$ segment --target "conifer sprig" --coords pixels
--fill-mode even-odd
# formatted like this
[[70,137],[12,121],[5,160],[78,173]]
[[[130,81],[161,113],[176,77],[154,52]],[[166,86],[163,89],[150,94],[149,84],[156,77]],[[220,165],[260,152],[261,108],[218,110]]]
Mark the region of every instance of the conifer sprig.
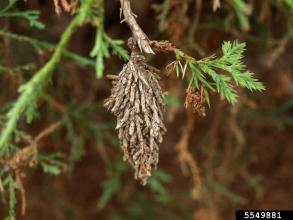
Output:
[[98,27],[97,30],[95,46],[93,48],[90,54],[91,57],[96,57],[96,62],[95,67],[97,78],[102,78],[105,66],[104,68],[104,61],[105,59],[110,57],[110,49],[112,49],[112,53],[116,55],[125,61],[129,59],[128,51],[121,46],[125,43],[121,40],[116,40],[109,37],[104,31],[102,27]]
[[28,11],[12,12],[8,12],[0,13],[0,17],[20,17],[26,19],[29,23],[30,26],[36,28],[40,29],[44,29],[45,25],[41,22],[40,23],[39,18],[40,12],[35,10],[32,10]]
[[104,0],[101,0],[97,1],[97,6],[100,6],[94,9],[91,14],[93,24],[97,25],[95,44],[90,54],[91,57],[96,58],[95,69],[97,78],[102,78],[103,76],[104,68],[105,70],[104,61],[105,59],[110,57],[110,49],[112,50],[112,54],[117,55],[117,56],[125,61],[129,59],[128,51],[121,46],[125,43],[121,40],[118,40],[110,38],[106,33],[104,30]]
[[[232,79],[237,86],[249,89],[251,91],[263,91],[265,88],[263,84],[254,78],[254,74],[246,69],[246,66],[242,62],[243,54],[245,50],[245,43],[238,43],[236,40],[234,43],[228,42],[224,42],[222,49],[223,56],[218,58],[214,55],[197,61],[185,54],[179,49],[176,53],[177,61],[175,66],[178,77],[181,71],[182,78],[184,78],[187,70],[191,75],[189,78],[189,87],[198,89],[203,86],[206,101],[209,103],[209,98],[208,91],[210,90],[218,92],[221,98],[227,99],[230,103],[234,104],[237,100],[238,96],[232,81]],[[227,74],[222,73],[223,71]]]
[[[44,41],[30,37],[23,35],[18,34],[5,31],[0,29],[0,36],[8,37],[9,38],[16,41],[23,42],[27,43],[36,48],[40,50],[47,49],[56,49],[56,45],[52,43],[45,41]],[[64,56],[75,61],[79,66],[84,67],[91,66],[95,66],[95,64],[94,60],[92,60],[86,57],[78,55],[78,54],[71,52],[67,50],[63,50],[62,52]]]
[[36,106],[36,103],[38,98],[49,83],[53,72],[60,61],[62,54],[66,47],[72,35],[79,25],[84,21],[94,2],[94,0],[86,0],[82,5],[78,13],[69,24],[63,33],[59,42],[52,56],[48,62],[34,75],[32,79],[25,84],[20,87],[20,96],[16,101],[13,106],[7,114],[7,120],[3,129],[0,136],[0,152],[2,153],[6,151],[9,144],[10,138],[12,134],[15,129],[17,122],[25,110],[28,120],[31,120],[33,116],[32,113]]
[[232,0],[231,3],[239,22],[240,26],[242,30],[247,31],[251,28],[250,27],[249,17],[252,11],[252,6],[249,4],[242,0]]

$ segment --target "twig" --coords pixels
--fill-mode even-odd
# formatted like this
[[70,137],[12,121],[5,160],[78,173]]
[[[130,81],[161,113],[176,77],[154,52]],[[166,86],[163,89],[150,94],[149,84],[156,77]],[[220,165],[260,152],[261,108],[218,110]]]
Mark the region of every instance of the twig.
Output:
[[[32,46],[36,46],[41,48],[50,49],[56,49],[56,45],[54,44],[43,41],[26,36],[13,33],[4,31],[5,30],[0,30],[0,35],[1,35],[8,38],[22,42],[25,42],[31,44]],[[95,62],[94,61],[67,50],[65,50],[62,52],[64,56],[73,60],[78,64],[81,66],[95,66]]]
[[69,13],[74,14],[79,4],[79,0],[72,1],[69,3],[68,4],[67,0],[61,0],[61,4],[66,12],[71,12]]
[[183,131],[179,140],[177,143],[175,148],[178,154],[178,160],[181,166],[182,171],[184,175],[191,175],[194,184],[192,192],[192,198],[197,199],[201,196],[202,190],[202,182],[198,166],[193,156],[188,149],[188,141],[193,130],[194,125],[194,121],[192,113],[189,112],[187,116],[188,116],[186,127],[184,127]]
[[277,60],[282,54],[286,49],[286,47],[290,39],[290,36],[286,35],[285,34],[285,38],[284,36],[280,41],[279,44],[271,53],[269,58],[267,62],[267,66],[271,68],[275,63]]
[[[37,150],[37,144],[40,140],[49,135],[54,131],[60,126],[60,122],[55,122],[48,127],[42,131],[34,138],[30,136],[23,137],[25,138],[25,139],[29,144],[29,145],[18,152],[9,159],[0,161],[0,163],[4,164],[5,165],[14,172],[15,175],[15,179],[18,185],[18,188],[20,192],[21,202],[21,214],[23,215],[25,214],[27,205],[26,204],[26,194],[25,189],[23,185],[22,178],[22,169],[27,166],[31,166],[33,160],[32,156]],[[0,192],[4,191],[1,180],[0,178]]]
[[22,174],[20,169],[16,169],[18,170],[15,170],[15,174],[16,182],[17,182],[20,193],[21,199],[21,214],[24,215],[25,215],[27,205],[26,200],[26,194],[25,189],[22,182],[21,174]]
[[213,0],[213,11],[215,12],[217,9],[221,7],[221,3],[220,0]]
[[52,97],[46,94],[44,94],[42,98],[50,104],[52,108],[58,112],[59,113],[64,113],[66,110],[66,108],[63,103],[61,103]]
[[150,53],[150,54],[154,54],[154,52],[151,47],[150,45],[150,41],[147,36],[142,30],[136,21],[135,16],[131,9],[130,1],[128,0],[120,0],[121,5],[121,9],[124,16],[124,18],[121,22],[121,23],[125,21],[129,26],[132,32],[133,37],[137,43],[138,46],[141,52]]
[[60,5],[59,4],[59,0],[53,0],[55,9],[55,13],[58,15],[60,15],[62,10],[61,9]]
[[[71,12],[69,13],[74,14],[79,4],[79,0],[71,1],[73,2],[68,3],[67,0],[53,0],[54,5],[56,14],[59,16],[60,15],[62,11],[61,7],[62,5],[63,9],[67,12]],[[61,5],[60,7],[59,3],[60,1]]]
[[133,37],[137,43],[138,46],[141,52],[150,53],[155,54],[153,50],[160,52],[171,52],[175,54],[180,53],[184,59],[192,62],[195,63],[201,62],[202,61],[197,61],[192,57],[184,53],[179,49],[172,45],[170,42],[166,41],[153,41],[149,40],[145,33],[142,30],[136,21],[135,16],[132,11],[131,9],[130,2],[129,0],[120,0],[121,6],[121,11],[123,12],[124,18],[121,22],[122,22],[126,21],[130,28],[132,32]]
[[3,184],[1,178],[0,179],[0,193],[4,192],[4,189]]
[[61,123],[60,122],[56,122],[52,124],[51,125],[41,132],[34,138],[34,142],[36,142],[36,143],[40,141],[42,139],[46,137],[52,133],[59,127]]
[[203,62],[200,60],[196,60],[192,57],[186,54],[181,50],[176,47],[171,43],[168,41],[150,41],[150,44],[153,49],[154,50],[158,52],[170,53],[174,53],[175,55],[179,53],[182,55],[183,59],[187,61],[191,61],[193,63],[199,63]]
[[21,150],[15,154],[14,153],[13,157],[6,161],[4,161],[5,165],[7,165],[10,169],[15,170],[19,169],[20,167],[25,166],[31,157],[35,152],[37,149],[37,143],[42,139],[48,136],[49,135],[59,127],[61,123],[59,122],[55,122],[48,127],[42,131],[34,138],[33,138],[30,136],[26,137],[25,140],[30,144]]

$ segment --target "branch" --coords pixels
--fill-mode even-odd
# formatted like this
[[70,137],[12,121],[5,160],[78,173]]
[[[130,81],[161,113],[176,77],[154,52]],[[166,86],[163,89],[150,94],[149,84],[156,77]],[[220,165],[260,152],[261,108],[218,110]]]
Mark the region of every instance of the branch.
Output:
[[[25,42],[31,44],[32,46],[36,46],[41,48],[50,49],[55,49],[56,47],[56,45],[48,42],[43,41],[26,36],[13,33],[4,31],[0,29],[0,36],[8,37],[8,38],[22,42]],[[95,62],[92,60],[74,53],[67,50],[63,50],[63,52],[62,52],[64,56],[73,60],[78,64],[83,67],[88,66],[95,66]]]
[[121,9],[124,16],[124,18],[121,22],[121,23],[125,21],[126,21],[132,32],[133,37],[137,43],[138,46],[141,52],[149,53],[151,54],[155,54],[150,45],[150,41],[147,36],[140,27],[136,21],[135,17],[136,17],[134,13],[132,12],[129,0],[120,0],[121,5]]
[[53,123],[39,133],[36,137],[32,138],[31,136],[26,137],[26,141],[30,144],[19,151],[6,161],[4,161],[4,163],[9,169],[16,170],[26,166],[30,164],[31,159],[34,155],[34,154],[38,149],[38,143],[44,138],[48,136],[52,133],[58,128],[59,128],[61,124],[60,121]]
[[[150,45],[155,51],[162,52],[170,52],[175,54],[177,60],[168,65],[166,69],[175,69],[178,77],[181,69],[183,79],[187,71],[192,74],[191,75],[188,88],[200,89],[200,85],[204,85],[204,95],[205,99],[209,104],[209,99],[208,90],[215,90],[220,94],[221,98],[225,98],[232,104],[237,101],[237,93],[231,80],[233,79],[237,86],[248,89],[251,91],[261,91],[265,90],[264,85],[256,79],[250,71],[246,70],[246,66],[242,62],[243,54],[245,50],[245,43],[236,43],[224,42],[222,48],[223,56],[218,58],[214,55],[198,60],[186,54],[181,50],[175,47],[169,41],[150,41]],[[223,70],[232,76],[218,72],[218,70]],[[212,78],[213,82],[207,80],[207,76]]]
[[2,131],[0,138],[0,150],[3,154],[3,150],[8,147],[8,143],[13,132],[19,119],[24,111],[25,110],[36,102],[40,93],[44,90],[51,78],[53,72],[59,63],[61,59],[62,54],[66,47],[72,35],[77,28],[84,20],[89,12],[92,5],[95,1],[93,0],[88,0],[83,3],[80,9],[79,13],[69,24],[63,33],[61,39],[56,48],[52,56],[48,62],[34,75],[32,79],[21,87],[21,94],[11,109],[7,114],[8,119]]
[[[6,166],[6,167],[14,172],[15,176],[16,183],[18,184],[18,188],[20,193],[21,201],[21,214],[24,215],[26,210],[27,202],[26,198],[26,194],[24,186],[22,182],[22,172],[24,167],[30,166],[30,167],[36,164],[36,158],[35,158],[39,141],[44,138],[48,136],[52,133],[60,126],[60,122],[55,122],[48,127],[46,128],[42,131],[34,138],[30,137],[32,136],[23,137],[29,144],[28,146],[22,149],[15,154],[11,157],[6,160],[4,160],[0,161],[0,164]],[[0,192],[3,192],[4,190],[0,179]]]
[[198,60],[198,61],[196,60],[192,57],[185,53],[181,50],[176,47],[171,43],[168,41],[150,41],[150,44],[153,49],[154,50],[158,52],[169,53],[174,53],[175,57],[178,53],[187,61],[193,61],[191,62],[195,63],[202,62]]
[[177,152],[177,157],[181,167],[182,173],[185,175],[189,175],[192,177],[193,185],[192,193],[191,195],[193,199],[199,199],[202,194],[202,188],[203,188],[201,176],[199,170],[197,163],[192,154],[189,150],[188,147],[189,139],[192,134],[195,125],[193,116],[191,112],[188,112],[188,116],[186,125],[183,127],[180,139],[179,140],[176,144],[175,148]]
[[66,12],[70,12],[71,15],[73,15],[76,11],[79,5],[79,0],[71,1],[70,3],[65,0],[53,0],[54,5],[56,14],[57,14],[59,17],[62,11],[62,9],[59,4],[60,1],[61,5]]

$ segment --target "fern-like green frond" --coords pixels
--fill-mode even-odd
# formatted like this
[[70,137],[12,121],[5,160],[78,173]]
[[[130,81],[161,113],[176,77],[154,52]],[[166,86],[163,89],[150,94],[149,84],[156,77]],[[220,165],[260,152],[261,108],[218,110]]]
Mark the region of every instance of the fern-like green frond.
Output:
[[93,48],[90,54],[91,57],[96,57],[96,63],[95,67],[97,78],[102,78],[105,66],[104,68],[104,61],[105,59],[110,57],[110,50],[111,48],[113,54],[117,55],[120,58],[124,60],[128,60],[129,58],[128,51],[121,46],[125,43],[121,40],[116,40],[109,37],[104,31],[103,27],[99,27],[97,28],[95,45]]
[[264,85],[255,78],[253,73],[247,70],[245,65],[243,64],[242,60],[244,56],[245,47],[245,43],[240,43],[236,42],[224,42],[222,49],[223,55],[218,58],[213,55],[198,61],[185,54],[179,49],[176,53],[176,57],[178,60],[176,67],[177,77],[182,71],[182,77],[184,77],[187,71],[191,73],[189,80],[189,87],[195,88],[199,89],[202,85],[205,90],[205,97],[208,97],[207,90],[216,91],[221,97],[227,100],[232,104],[236,102],[238,97],[235,85],[241,87],[249,89],[251,91],[262,91],[265,89]]

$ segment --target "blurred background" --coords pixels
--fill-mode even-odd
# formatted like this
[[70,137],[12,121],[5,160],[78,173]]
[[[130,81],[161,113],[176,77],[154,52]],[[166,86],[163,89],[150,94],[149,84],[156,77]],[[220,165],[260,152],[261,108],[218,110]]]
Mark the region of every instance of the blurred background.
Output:
[[[73,60],[64,57],[54,74],[52,83],[38,101],[38,116],[29,126],[22,118],[18,126],[33,138],[60,120],[62,124],[38,142],[41,161],[35,169],[28,167],[21,171],[27,209],[24,216],[20,215],[22,192],[16,192],[18,219],[31,220],[39,219],[46,220],[109,219],[113,220],[148,219],[160,220],[165,219],[224,220],[234,219],[236,209],[293,209],[293,77],[292,73],[293,67],[293,0],[205,0],[146,0],[132,2],[133,11],[138,15],[137,21],[150,39],[167,40],[197,59],[220,53],[222,41],[235,40],[248,44],[244,60],[248,67],[266,87],[266,91],[253,94],[245,90],[239,90],[240,97],[234,106],[219,98],[217,94],[212,94],[210,107],[205,118],[184,109],[185,82],[177,78],[175,74],[168,75],[164,73],[165,66],[175,58],[171,55],[163,54],[148,57],[149,63],[162,70],[161,87],[168,92],[166,118],[168,131],[160,148],[159,169],[153,173],[148,185],[142,186],[133,179],[133,170],[123,161],[115,127],[116,119],[103,106],[103,102],[110,94],[111,82],[104,78],[97,81],[93,67],[82,67]],[[64,11],[59,16],[55,14],[53,0],[28,1],[17,1],[13,7],[18,11],[40,10],[40,20],[46,27],[42,30],[31,28],[25,19],[18,18],[0,17],[0,113],[2,117],[11,103],[18,95],[17,88],[29,79],[52,56],[52,49],[30,45],[26,40],[9,37],[3,31],[25,36],[45,42],[56,44],[72,16]],[[130,31],[126,24],[120,24],[119,12],[120,4],[118,0],[106,0],[105,5],[105,30],[111,37],[127,41]],[[95,41],[95,28],[88,24],[79,28],[72,37],[68,50],[88,58]],[[105,61],[105,74],[118,74],[122,69],[124,62],[113,56]],[[4,218],[10,209],[4,192],[0,209],[0,217]],[[3,9],[8,1],[1,1],[0,5]]]

